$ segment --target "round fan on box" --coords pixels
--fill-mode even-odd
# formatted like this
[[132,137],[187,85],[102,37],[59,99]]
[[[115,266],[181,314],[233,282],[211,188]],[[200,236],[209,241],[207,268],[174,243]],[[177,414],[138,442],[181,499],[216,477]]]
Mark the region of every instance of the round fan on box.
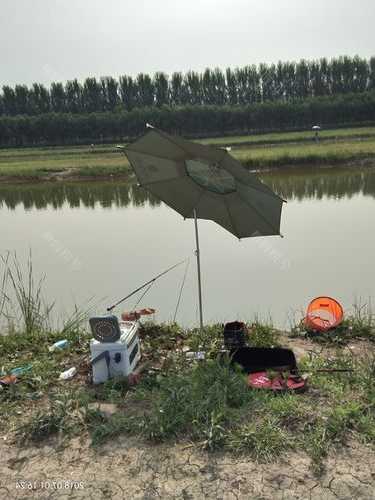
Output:
[[107,316],[101,316],[90,318],[89,321],[93,336],[96,340],[100,342],[105,343],[115,342],[120,339],[121,333],[117,317],[113,315],[109,315]]

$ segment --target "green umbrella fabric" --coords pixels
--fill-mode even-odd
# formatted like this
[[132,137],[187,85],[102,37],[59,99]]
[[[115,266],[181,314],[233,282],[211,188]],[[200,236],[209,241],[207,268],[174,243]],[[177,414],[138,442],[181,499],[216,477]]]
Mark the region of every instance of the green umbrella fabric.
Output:
[[124,150],[134,170],[140,185],[178,212],[185,218],[194,218],[194,210],[197,218],[211,220],[220,225],[238,238],[273,235],[280,235],[280,223],[283,200],[254,175],[250,173],[224,149],[203,145],[170,135],[157,129],[152,129]]

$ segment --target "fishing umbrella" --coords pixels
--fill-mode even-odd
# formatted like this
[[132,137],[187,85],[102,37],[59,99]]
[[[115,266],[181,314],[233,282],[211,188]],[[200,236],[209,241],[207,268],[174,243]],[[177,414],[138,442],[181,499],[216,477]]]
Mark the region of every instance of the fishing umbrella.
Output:
[[199,144],[171,135],[149,126],[150,130],[136,141],[125,148],[125,152],[135,173],[140,185],[164,202],[184,217],[194,219],[195,225],[196,251],[198,278],[200,326],[203,325],[200,256],[197,219],[212,220],[240,239],[248,237],[280,235],[280,223],[283,200],[254,175],[250,173],[224,149]]

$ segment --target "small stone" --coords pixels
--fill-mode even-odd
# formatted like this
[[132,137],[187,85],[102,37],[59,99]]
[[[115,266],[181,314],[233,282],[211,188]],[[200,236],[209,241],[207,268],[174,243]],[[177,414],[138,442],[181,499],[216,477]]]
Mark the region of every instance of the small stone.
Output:
[[110,403],[93,403],[88,406],[91,410],[96,410],[102,413],[104,417],[110,418],[113,414],[117,413],[118,409],[117,405]]

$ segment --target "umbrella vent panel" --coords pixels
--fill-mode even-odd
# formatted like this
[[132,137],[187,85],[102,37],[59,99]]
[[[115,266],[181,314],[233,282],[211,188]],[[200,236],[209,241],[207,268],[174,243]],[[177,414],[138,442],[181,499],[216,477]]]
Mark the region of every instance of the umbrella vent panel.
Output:
[[220,167],[218,163],[210,163],[202,159],[185,160],[186,169],[188,174],[198,185],[215,193],[222,194],[227,194],[236,191],[236,183],[234,177],[226,170]]

